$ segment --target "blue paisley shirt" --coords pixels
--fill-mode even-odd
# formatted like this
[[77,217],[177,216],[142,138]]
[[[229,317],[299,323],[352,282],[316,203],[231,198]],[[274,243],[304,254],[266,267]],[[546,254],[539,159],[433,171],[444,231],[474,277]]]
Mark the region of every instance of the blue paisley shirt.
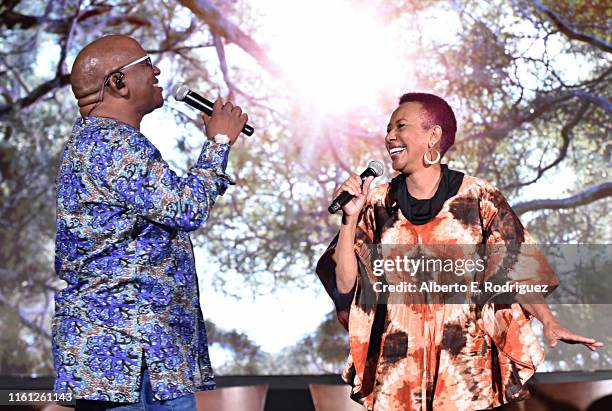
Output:
[[154,397],[160,400],[171,399],[199,390],[214,389],[214,379],[208,353],[207,337],[199,300],[199,294],[192,247],[188,232],[197,229],[205,222],[217,196],[223,194],[230,182],[225,172],[230,145],[206,141],[197,162],[185,177],[179,177],[173,172],[152,143],[136,129],[113,119],[89,117],[78,119],[63,153],[57,183],[57,224],[55,270],[68,285],[55,296],[55,312],[52,323],[52,350],[56,375],[54,391],[58,393],[71,392],[74,398],[123,402],[139,402],[140,375],[145,364],[149,370]]

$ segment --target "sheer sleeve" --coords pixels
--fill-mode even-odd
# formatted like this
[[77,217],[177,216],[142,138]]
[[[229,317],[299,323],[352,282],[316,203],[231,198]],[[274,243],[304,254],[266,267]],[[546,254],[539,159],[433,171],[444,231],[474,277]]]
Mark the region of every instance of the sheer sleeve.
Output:
[[[557,277],[533,239],[521,223],[518,217],[501,193],[491,186],[487,186],[480,200],[481,220],[483,231],[483,241],[487,249],[487,266],[485,274],[485,281],[508,281],[514,284],[549,284],[549,293],[558,283]],[[511,397],[518,394],[524,385],[544,359],[544,353],[537,338],[530,325],[531,315],[517,302],[503,304],[491,302],[495,300],[490,298],[482,306],[482,323],[485,331],[491,338],[498,350],[497,362],[502,383],[505,387],[500,391]]]
[[356,281],[351,291],[347,293],[340,293],[337,288],[335,271],[336,265],[334,255],[338,237],[337,233],[319,260],[316,267],[316,272],[326,291],[334,303],[339,321],[348,330],[348,324],[350,308],[358,293],[360,273],[364,270],[368,270],[371,265],[369,262],[370,250],[366,244],[372,244],[375,230],[374,211],[374,207],[369,198],[360,215],[356,229],[356,235],[354,248],[357,259],[358,272]]
[[556,275],[542,252],[524,226],[501,192],[489,185],[480,202],[481,212],[481,219],[483,226],[483,242],[486,246],[487,264],[485,279],[496,282],[501,281],[507,281],[513,284],[538,285],[547,285],[547,295],[559,284]]

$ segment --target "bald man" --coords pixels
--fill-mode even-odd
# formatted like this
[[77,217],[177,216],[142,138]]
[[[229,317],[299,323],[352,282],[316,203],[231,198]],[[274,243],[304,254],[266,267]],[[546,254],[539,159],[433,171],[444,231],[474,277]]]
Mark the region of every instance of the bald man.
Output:
[[203,116],[206,127],[202,150],[197,161],[186,176],[180,177],[173,172],[152,143],[139,131],[142,117],[163,105],[162,90],[157,84],[160,72],[137,41],[127,36],[105,36],[88,45],[77,55],[71,74],[71,84],[81,115],[76,121],[62,157],[57,183],[56,272],[68,285],[56,294],[52,346],[56,376],[54,391],[77,400],[76,409],[115,410],[195,410],[194,391],[214,389],[214,379],[209,358],[206,332],[200,305],[194,259],[189,232],[198,229],[207,219],[217,197],[223,194],[231,181],[225,172],[229,151],[247,120],[246,114],[230,103],[215,102],[212,117]]

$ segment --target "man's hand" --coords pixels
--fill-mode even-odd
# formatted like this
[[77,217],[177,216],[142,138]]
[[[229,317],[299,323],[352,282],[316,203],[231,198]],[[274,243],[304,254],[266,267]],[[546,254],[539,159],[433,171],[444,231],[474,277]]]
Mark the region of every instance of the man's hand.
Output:
[[204,113],[200,113],[206,127],[206,134],[209,139],[213,139],[218,134],[223,134],[228,136],[230,140],[230,144],[234,143],[248,119],[247,114],[242,112],[241,108],[232,104],[231,102],[223,103],[220,98],[214,102],[212,116],[209,116]]
[[544,325],[543,333],[550,347],[555,347],[558,341],[562,341],[569,344],[582,344],[594,352],[598,348],[603,346],[603,342],[599,342],[594,339],[581,336],[574,334],[561,325],[558,321],[554,320]]

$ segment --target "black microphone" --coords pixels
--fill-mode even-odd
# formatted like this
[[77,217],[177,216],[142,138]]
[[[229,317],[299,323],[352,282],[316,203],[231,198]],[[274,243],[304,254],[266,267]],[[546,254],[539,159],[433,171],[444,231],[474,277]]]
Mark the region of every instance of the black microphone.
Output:
[[[360,176],[362,184],[369,176],[378,177],[384,174],[384,167],[381,161],[374,160],[369,163],[367,168],[362,172]],[[350,201],[355,196],[346,191],[341,192],[337,198],[333,200],[332,204],[328,207],[328,211],[332,214],[334,214]]]
[[[205,113],[211,117],[213,110],[213,103],[207,99],[191,90],[190,90],[188,86],[184,84],[177,84],[174,88],[173,95],[175,100],[184,102],[196,109]],[[254,129],[250,124],[246,124],[241,131],[246,135],[250,136],[254,133]]]

